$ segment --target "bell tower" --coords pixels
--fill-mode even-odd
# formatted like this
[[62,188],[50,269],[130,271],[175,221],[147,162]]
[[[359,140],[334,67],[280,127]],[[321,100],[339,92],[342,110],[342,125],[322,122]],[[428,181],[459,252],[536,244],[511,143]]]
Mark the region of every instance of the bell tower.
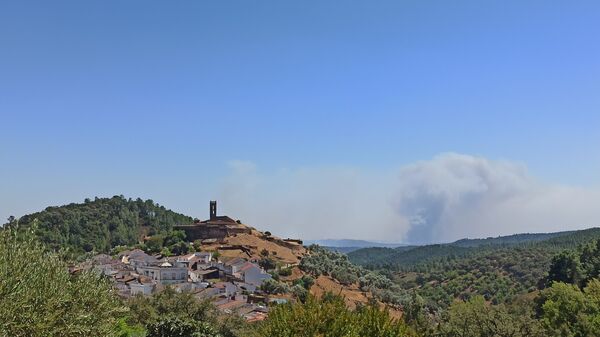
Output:
[[215,220],[217,216],[217,201],[210,201],[210,220]]

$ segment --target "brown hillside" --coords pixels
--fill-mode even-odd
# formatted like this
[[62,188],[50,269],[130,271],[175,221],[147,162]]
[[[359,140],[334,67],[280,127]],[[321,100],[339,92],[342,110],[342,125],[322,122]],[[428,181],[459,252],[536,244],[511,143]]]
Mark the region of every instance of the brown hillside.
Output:
[[322,296],[324,293],[329,292],[334,294],[343,296],[347,305],[354,310],[357,304],[364,304],[368,303],[369,298],[368,294],[360,290],[357,285],[351,285],[347,286],[341,284],[334,279],[328,276],[321,275],[315,280],[315,284],[311,287],[310,292],[314,295],[318,297]]
[[306,254],[306,249],[300,244],[282,239],[277,237],[269,236],[255,229],[248,227],[250,230],[250,234],[244,233],[230,235],[216,241],[206,240],[202,243],[203,250],[216,251],[223,257],[228,258],[240,257],[252,260],[257,260],[261,258],[261,252],[268,251],[268,256],[285,265],[297,265],[302,257]]
[[[221,259],[225,260],[238,257],[250,260],[257,261],[266,256],[278,262],[282,266],[292,266],[292,273],[288,276],[281,276],[280,280],[291,285],[296,280],[306,275],[298,266],[302,258],[309,253],[300,240],[284,239],[266,234],[229,217],[216,215],[216,202],[211,202],[210,209],[210,220],[198,221],[193,224],[181,226],[179,229],[185,230],[191,239],[201,238],[202,250],[218,252]],[[343,296],[347,305],[354,309],[359,304],[367,304],[372,296],[369,292],[362,291],[357,284],[349,285],[341,284],[332,277],[321,275],[315,279],[315,283],[311,286],[310,293],[319,297],[328,292]],[[399,310],[392,310],[393,316],[400,316]]]

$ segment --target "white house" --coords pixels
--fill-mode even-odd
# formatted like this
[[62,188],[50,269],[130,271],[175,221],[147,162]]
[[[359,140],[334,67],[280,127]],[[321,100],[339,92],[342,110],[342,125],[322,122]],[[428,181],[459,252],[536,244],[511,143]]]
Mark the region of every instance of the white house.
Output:
[[248,262],[240,268],[238,273],[241,277],[239,278],[243,279],[244,283],[250,284],[256,286],[260,286],[264,280],[270,279],[273,277],[267,273],[261,268],[255,264]]
[[187,282],[188,278],[188,269],[185,267],[176,267],[172,265],[168,262],[165,262],[157,266],[143,266],[136,268],[138,272],[142,275],[146,276],[157,282],[161,283],[163,285],[182,283]]
[[129,284],[130,288],[130,294],[133,295],[141,294],[144,295],[150,295],[152,292],[154,288],[154,284],[152,283],[139,283],[135,282],[134,284],[133,282]]

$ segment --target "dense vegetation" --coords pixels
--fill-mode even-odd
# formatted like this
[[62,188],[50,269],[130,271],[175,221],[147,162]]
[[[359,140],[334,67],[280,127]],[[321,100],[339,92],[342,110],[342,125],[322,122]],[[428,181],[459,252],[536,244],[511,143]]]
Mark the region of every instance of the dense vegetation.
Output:
[[354,311],[348,309],[342,297],[327,294],[321,299],[317,299],[311,296],[308,297],[305,303],[298,302],[291,304],[280,305],[271,310],[268,319],[257,327],[254,336],[259,337],[309,337],[318,336],[341,337],[396,337],[415,336],[402,320],[391,318],[388,311],[382,310],[375,305],[361,307]]
[[245,325],[241,318],[233,315],[221,317],[215,307],[207,300],[199,300],[192,294],[188,292],[178,292],[169,287],[152,297],[137,296],[124,302],[130,310],[125,318],[127,325],[137,327],[139,331],[145,332],[147,337],[230,337],[243,336],[249,327]]
[[381,272],[375,271],[371,271],[362,267],[351,263],[346,255],[318,246],[313,245],[308,247],[310,255],[302,259],[300,263],[300,269],[314,276],[325,275],[330,276],[342,284],[352,284],[357,282],[362,290],[370,292],[378,299],[389,304],[403,304],[407,299],[408,293],[392,282],[388,276]]
[[122,196],[115,196],[111,198],[97,198],[93,200],[87,199],[81,204],[73,204],[57,207],[49,207],[42,211],[24,216],[18,219],[10,217],[8,226],[18,224],[20,228],[28,228],[37,220],[36,233],[45,244],[54,249],[69,249],[76,253],[80,253],[93,251],[100,252],[108,252],[111,248],[121,245],[132,245],[138,243],[144,235],[167,233],[172,229],[173,225],[191,223],[194,219],[169,210],[149,200],[135,199],[126,199]]
[[428,306],[433,309],[446,308],[456,299],[466,300],[478,295],[495,304],[509,302],[517,297],[536,290],[548,272],[553,257],[565,249],[573,249],[580,245],[600,237],[600,229],[591,229],[582,231],[545,234],[512,235],[505,240],[499,238],[484,240],[460,240],[458,244],[432,245],[397,251],[383,248],[358,250],[349,254],[349,260],[363,266],[367,269],[387,275],[397,286],[406,291],[415,291],[426,300]]
[[55,336],[117,336],[116,328],[118,320],[126,309],[116,298],[108,281],[95,274],[86,272],[76,275],[69,275],[67,264],[54,252],[48,252],[33,235],[30,231],[9,230],[0,231],[0,336],[22,337]]

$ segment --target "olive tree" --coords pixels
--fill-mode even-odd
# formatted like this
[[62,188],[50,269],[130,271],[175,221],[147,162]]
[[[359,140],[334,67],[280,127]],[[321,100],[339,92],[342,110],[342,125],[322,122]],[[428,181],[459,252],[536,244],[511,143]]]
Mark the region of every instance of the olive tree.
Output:
[[117,332],[117,321],[124,311],[107,280],[92,272],[82,272],[75,275],[70,274],[67,265],[57,253],[47,250],[35,237],[32,229],[24,230],[12,227],[0,230],[0,336],[26,336],[30,337],[41,336],[115,336]]

